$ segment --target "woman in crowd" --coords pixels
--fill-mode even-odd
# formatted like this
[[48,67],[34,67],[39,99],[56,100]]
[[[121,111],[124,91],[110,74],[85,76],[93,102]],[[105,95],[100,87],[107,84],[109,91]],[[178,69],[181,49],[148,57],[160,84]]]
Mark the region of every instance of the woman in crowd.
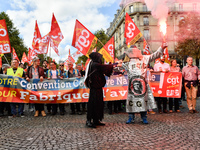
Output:
[[[173,111],[173,104],[174,102],[174,106],[175,112],[180,112],[179,107],[179,99],[181,98],[169,98],[169,112],[172,113]],[[181,72],[181,71],[180,67],[177,66],[177,62],[176,59],[172,59],[171,61],[171,65],[170,70],[172,72]]]

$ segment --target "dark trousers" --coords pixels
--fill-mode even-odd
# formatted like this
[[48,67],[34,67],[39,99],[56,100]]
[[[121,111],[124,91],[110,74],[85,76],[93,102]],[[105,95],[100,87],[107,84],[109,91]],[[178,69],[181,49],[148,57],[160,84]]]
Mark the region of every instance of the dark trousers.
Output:
[[80,112],[80,103],[70,103],[70,107],[72,112],[75,112],[75,105],[76,107],[77,112]]
[[11,112],[13,115],[17,115],[16,107],[18,104],[18,114],[21,115],[22,115],[24,106],[24,103],[10,103],[11,108]]
[[6,110],[8,113],[9,116],[11,114],[11,110],[10,103],[4,102],[0,102],[0,114],[4,115],[2,114],[4,114],[4,110]]
[[51,112],[52,108],[52,104],[46,104],[48,112]]
[[60,112],[64,113],[64,108],[65,104],[51,104],[52,106],[52,113],[57,113],[57,107],[59,107]]
[[44,104],[35,104],[35,110],[38,111],[44,111]]
[[82,110],[84,111],[86,108],[86,102],[81,103],[82,105]]
[[107,104],[109,111],[109,113],[112,113],[112,107],[114,103],[114,112],[118,112],[117,111],[121,106],[121,102],[119,101],[108,101],[108,106]]
[[175,107],[175,111],[179,110],[179,102],[180,98],[169,98],[169,110],[172,110],[173,108],[173,104]]
[[167,98],[161,97],[155,97],[156,102],[157,100],[157,105],[159,110],[162,110],[161,104],[163,103],[163,111],[166,110],[167,110]]

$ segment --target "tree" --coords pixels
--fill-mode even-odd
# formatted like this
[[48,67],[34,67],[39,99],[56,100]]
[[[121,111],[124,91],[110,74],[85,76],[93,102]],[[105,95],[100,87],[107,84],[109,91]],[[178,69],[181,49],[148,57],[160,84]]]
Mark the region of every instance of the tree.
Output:
[[177,40],[178,40],[178,44],[175,50],[176,53],[177,51],[177,54],[183,57],[187,56],[191,56],[196,59],[196,63],[197,65],[199,64],[200,52],[200,16],[196,13],[189,13],[186,18],[180,21],[179,24],[179,31],[176,32]]
[[[19,30],[15,27],[14,26],[13,22],[12,21],[9,17],[5,12],[1,12],[0,15],[0,20],[5,19],[8,31],[8,33],[10,41],[11,47],[15,47],[14,48],[17,54],[19,59],[21,59],[24,51],[25,52],[26,52],[27,55],[28,50],[26,46],[25,46],[22,38],[20,38],[19,34],[20,34]],[[8,60],[10,64],[11,61],[11,54],[5,54],[5,55]],[[5,57],[1,57],[4,59],[2,59],[2,63],[7,63],[5,59],[3,58]]]
[[[101,42],[98,41],[96,45],[97,53],[103,46],[104,45],[108,42],[110,38],[108,37],[103,29],[99,30],[97,30],[94,34]],[[84,55],[82,56],[80,56],[77,61],[77,63],[81,63],[81,60],[85,65],[85,63],[87,59],[88,58]]]

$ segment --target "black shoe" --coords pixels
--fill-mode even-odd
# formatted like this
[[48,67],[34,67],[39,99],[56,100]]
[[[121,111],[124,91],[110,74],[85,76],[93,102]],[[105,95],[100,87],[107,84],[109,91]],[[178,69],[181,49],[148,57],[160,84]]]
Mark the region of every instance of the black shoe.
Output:
[[60,115],[64,115],[64,112],[60,112]]
[[169,112],[165,109],[164,111],[163,109],[163,113],[167,113]]
[[51,115],[56,115],[56,112],[52,112]]
[[162,110],[160,109],[159,108],[159,113],[162,114]]
[[194,113],[193,110],[189,110],[189,113],[193,114]]
[[82,115],[82,112],[80,111],[76,112],[79,114],[77,115]]
[[92,121],[86,121],[86,126],[90,128],[96,128],[96,126],[92,123],[90,122]]
[[109,110],[108,114],[109,113],[111,116],[112,114],[112,110]]
[[200,113],[196,110],[193,110],[193,113]]
[[93,123],[97,126],[105,126],[105,124],[100,122],[100,121]]
[[72,115],[76,114],[75,113],[75,111],[73,111],[69,114]]
[[114,110],[115,113],[118,113],[118,110]]

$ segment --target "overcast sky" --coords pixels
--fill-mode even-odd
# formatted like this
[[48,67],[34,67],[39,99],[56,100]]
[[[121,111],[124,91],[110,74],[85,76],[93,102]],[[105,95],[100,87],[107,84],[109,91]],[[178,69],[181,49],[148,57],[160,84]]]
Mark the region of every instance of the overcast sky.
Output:
[[56,53],[51,50],[51,57],[57,61],[59,60],[63,60],[67,59],[69,47],[71,50],[71,54],[77,50],[71,46],[72,39],[75,23],[76,18],[84,25],[93,33],[98,30],[102,28],[105,30],[108,28],[110,23],[113,19],[117,9],[119,9],[120,0],[0,0],[1,3],[0,8],[0,12],[5,11],[9,16],[12,20],[16,28],[20,30],[20,35],[24,40],[26,46],[31,48],[35,24],[35,20],[37,20],[40,31],[42,36],[46,35],[50,31],[51,25],[52,13],[54,13],[57,20],[59,24],[64,37],[63,41],[60,44],[59,48],[60,58]]

